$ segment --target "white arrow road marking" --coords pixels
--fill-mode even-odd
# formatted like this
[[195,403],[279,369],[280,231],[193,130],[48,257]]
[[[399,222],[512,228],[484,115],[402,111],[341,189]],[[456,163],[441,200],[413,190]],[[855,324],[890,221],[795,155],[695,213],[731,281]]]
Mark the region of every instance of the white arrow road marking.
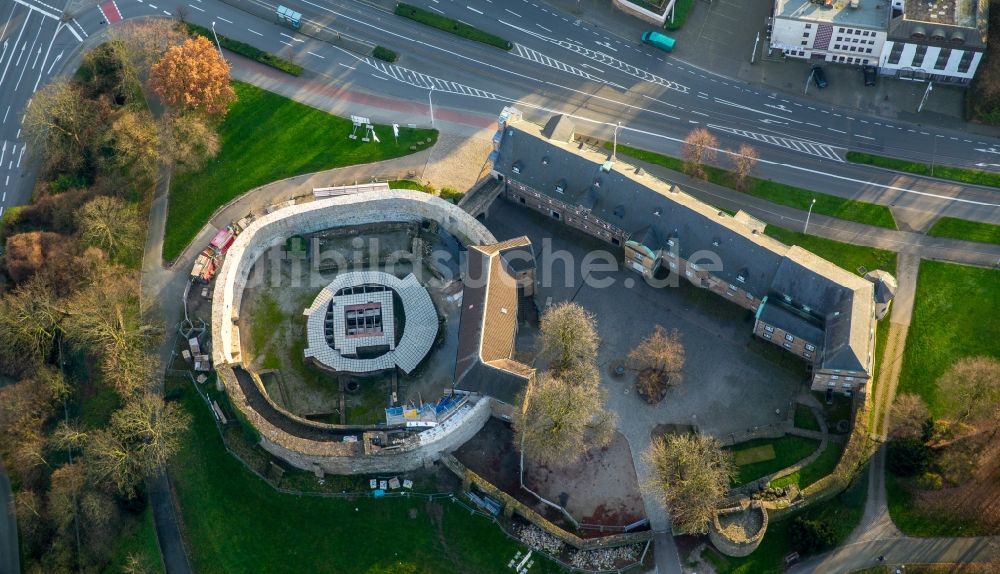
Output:
[[992,163],[983,163],[982,162],[974,164],[978,167],[1000,167],[1000,164]]
[[58,61],[60,61],[63,55],[64,51],[61,51],[56,57],[53,61],[48,70],[46,73],[51,75],[52,70]]
[[984,148],[975,148],[974,152],[975,151],[983,152],[987,153],[996,154],[1000,154],[1000,150],[996,149],[997,148],[990,146],[992,147]]

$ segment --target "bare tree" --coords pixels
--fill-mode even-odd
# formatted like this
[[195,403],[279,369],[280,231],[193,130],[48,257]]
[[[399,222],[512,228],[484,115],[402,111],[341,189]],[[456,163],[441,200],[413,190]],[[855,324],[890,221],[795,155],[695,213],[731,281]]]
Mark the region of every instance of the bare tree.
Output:
[[48,494],[48,506],[50,514],[57,527],[62,530],[67,529],[78,516],[78,500],[86,485],[86,469],[81,461],[77,460],[73,463],[66,464],[53,471]]
[[661,400],[669,388],[678,385],[682,379],[682,372],[685,361],[685,352],[679,332],[675,329],[668,335],[661,325],[656,325],[654,331],[629,353],[628,357],[632,367],[638,371],[636,383],[637,391],[648,403],[655,403]]
[[668,510],[674,526],[682,532],[690,534],[705,532],[718,506],[728,491],[730,482],[735,475],[736,471],[730,455],[723,450],[715,438],[704,435],[677,435],[669,434],[652,442],[650,446],[643,454],[643,460],[653,468],[653,479],[644,486],[656,495]]
[[43,278],[35,277],[20,286],[0,299],[0,348],[0,363],[4,371],[12,370],[18,372],[38,364],[49,354],[65,313],[50,283]]
[[200,170],[207,162],[218,154],[220,145],[217,131],[209,124],[206,118],[192,113],[183,114],[167,114],[161,123],[162,147],[166,158],[173,162],[176,170],[183,172]]
[[137,208],[116,197],[100,196],[83,205],[77,212],[78,224],[81,238],[86,242],[104,249],[114,257],[140,248],[142,237],[142,226]]
[[733,172],[736,188],[741,191],[745,190],[749,179],[758,162],[759,155],[756,149],[748,144],[742,144],[737,151],[729,154],[733,167]]
[[147,321],[142,317],[138,294],[134,286],[139,282],[134,273],[118,268],[109,268],[87,288],[75,294],[69,303],[69,314],[63,323],[63,330],[71,343],[90,352],[96,352],[101,359],[102,372],[122,396],[126,396],[142,388],[150,379],[150,368],[155,368],[156,360],[148,360],[146,349],[158,341],[163,333],[162,326]]
[[558,374],[572,369],[577,365],[596,362],[599,339],[597,334],[594,316],[576,303],[564,302],[549,308],[543,315],[540,322],[540,331],[542,354],[552,361],[552,368]]
[[1000,414],[1000,360],[985,356],[961,358],[938,380],[937,391],[943,405],[945,413],[956,423],[968,424],[977,427],[993,427],[997,425]]
[[110,44],[130,70],[129,74],[137,80],[141,76],[146,76],[155,62],[172,46],[181,44],[188,36],[174,21],[166,19],[147,19],[142,21],[128,20],[117,25],[107,28],[108,35],[111,40]]
[[606,446],[612,440],[616,423],[616,416],[604,407],[605,394],[603,390],[596,381],[569,383],[548,373],[540,373],[521,401],[523,407],[514,420],[515,443],[527,457],[545,464],[561,466],[574,463],[590,449]]
[[704,168],[705,164],[714,161],[717,157],[718,139],[705,128],[699,128],[690,132],[683,142],[682,153],[686,170],[690,175],[704,179],[706,175]]
[[145,393],[127,399],[124,406],[113,414],[109,426],[92,433],[86,449],[96,482],[110,484],[126,497],[133,497],[138,486],[146,476],[159,471],[180,448],[182,435],[190,421],[190,416],[175,404],[168,404],[155,394]]
[[47,166],[56,166],[65,171],[74,171],[84,164],[91,155],[98,137],[103,132],[104,116],[97,102],[87,99],[79,88],[65,79],[57,79],[36,92],[32,99],[32,105],[27,109],[22,126],[30,150],[45,161]]
[[891,408],[890,417],[889,437],[896,440],[909,439],[920,439],[924,434],[927,423],[930,419],[930,414],[924,400],[917,395],[912,393],[904,393],[897,396]]
[[110,167],[134,178],[139,178],[147,181],[155,174],[160,155],[160,143],[157,126],[148,110],[126,109],[119,112],[104,135],[104,146],[112,151],[106,163]]

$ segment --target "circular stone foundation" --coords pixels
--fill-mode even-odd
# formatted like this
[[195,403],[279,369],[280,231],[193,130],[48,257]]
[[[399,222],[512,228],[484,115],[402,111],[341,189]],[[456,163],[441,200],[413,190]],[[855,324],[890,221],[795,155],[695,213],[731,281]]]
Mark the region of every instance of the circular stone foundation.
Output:
[[[408,374],[414,370],[431,349],[437,335],[438,317],[430,296],[412,273],[401,279],[382,271],[358,271],[340,274],[318,294],[310,307],[306,309],[308,346],[304,351],[304,356],[320,366],[335,372],[361,374],[381,371],[398,367]],[[399,298],[405,325],[397,341],[395,302]]]

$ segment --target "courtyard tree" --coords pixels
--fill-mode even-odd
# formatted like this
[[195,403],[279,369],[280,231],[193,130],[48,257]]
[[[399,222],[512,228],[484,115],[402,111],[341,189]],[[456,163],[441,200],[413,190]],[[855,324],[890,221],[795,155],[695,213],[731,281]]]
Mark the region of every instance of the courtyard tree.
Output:
[[669,512],[673,523],[681,532],[692,534],[705,532],[716,511],[718,504],[723,500],[736,471],[730,455],[723,450],[716,439],[705,435],[683,434],[669,434],[654,440],[643,454],[644,461],[653,469],[653,476],[650,482],[644,485],[659,498]]
[[640,344],[629,353],[628,358],[631,365],[637,371],[636,388],[642,398],[652,404],[662,400],[668,389],[680,383],[685,360],[685,351],[681,341],[681,334],[675,329],[668,335],[662,326],[656,325],[654,331],[640,342]]
[[541,353],[551,361],[551,366],[556,374],[571,370],[578,365],[596,363],[597,351],[599,343],[594,316],[576,303],[564,302],[550,308],[542,315],[540,323]]
[[568,382],[548,372],[541,372],[521,400],[522,408],[514,420],[515,443],[525,456],[544,464],[563,466],[572,464],[590,449],[606,446],[612,440],[616,423],[616,416],[604,407],[605,394],[595,377],[582,382]]
[[180,448],[182,434],[189,424],[191,416],[174,403],[165,403],[157,394],[143,393],[127,399],[123,407],[113,414],[108,427],[92,432],[87,445],[87,451],[93,475],[98,483],[108,484],[128,499],[135,496],[137,488],[145,477],[162,469],[166,463]]
[[162,147],[166,159],[174,163],[175,171],[182,172],[197,171],[204,167],[207,162],[218,154],[220,147],[218,133],[208,122],[205,118],[197,114],[187,113],[176,114],[172,113],[165,115],[161,123]]
[[237,98],[230,84],[230,68],[211,41],[203,36],[186,39],[182,44],[168,48],[164,56],[152,66],[149,82],[150,87],[163,102],[169,106],[181,110],[199,111],[211,116],[221,117],[225,115],[229,106]]
[[954,422],[966,424],[976,427],[993,427],[997,425],[997,418],[1000,414],[1000,360],[985,356],[963,358],[954,363],[938,381],[937,392],[944,407],[944,411]]
[[931,421],[930,413],[923,399],[914,393],[902,393],[896,397],[890,412],[890,420],[889,437],[894,440],[909,439],[920,439],[928,433]]
[[756,149],[748,144],[743,144],[734,152],[730,152],[729,156],[733,167],[733,172],[736,188],[740,191],[745,191],[750,177],[758,162],[759,155]]
[[717,157],[718,140],[711,132],[704,128],[699,128],[690,132],[683,142],[682,151],[685,169],[690,175],[704,179],[706,175],[704,168],[705,164],[714,161]]
[[115,257],[139,249],[142,236],[142,226],[137,208],[119,198],[110,196],[100,196],[83,205],[77,212],[78,225],[80,236],[86,243],[99,247]]

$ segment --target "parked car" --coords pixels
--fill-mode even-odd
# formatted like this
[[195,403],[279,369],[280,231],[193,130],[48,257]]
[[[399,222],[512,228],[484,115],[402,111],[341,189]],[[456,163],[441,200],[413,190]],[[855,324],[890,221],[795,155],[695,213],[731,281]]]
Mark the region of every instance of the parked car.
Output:
[[828,84],[822,67],[818,66],[813,66],[811,70],[811,74],[815,83],[818,88],[822,89],[826,88]]
[[641,37],[643,42],[652,46],[658,48],[667,52],[671,52],[674,47],[675,43],[674,39],[659,32],[655,31],[647,31]]
[[877,74],[877,69],[875,66],[867,65],[862,68],[864,81],[864,86],[875,86],[876,82]]

